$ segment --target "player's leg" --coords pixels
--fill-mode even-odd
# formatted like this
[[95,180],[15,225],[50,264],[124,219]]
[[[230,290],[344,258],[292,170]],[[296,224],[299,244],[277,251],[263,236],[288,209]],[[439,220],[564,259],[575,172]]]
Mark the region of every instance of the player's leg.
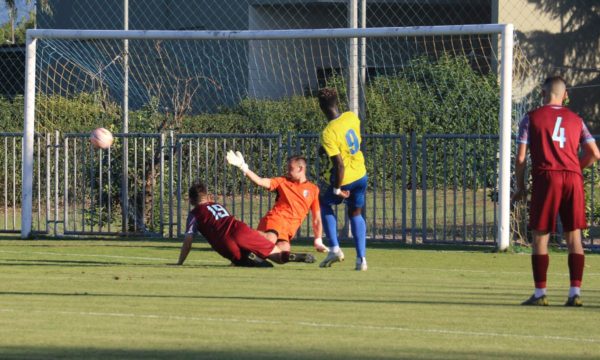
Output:
[[569,252],[568,259],[568,264],[570,276],[570,287],[567,301],[564,305],[568,306],[581,306],[584,304],[581,300],[581,287],[583,276],[585,261],[585,257],[581,239],[581,232],[578,228],[577,230],[565,232],[566,240]]
[[297,229],[291,229],[285,219],[281,219],[275,216],[266,216],[261,219],[258,227],[258,231],[281,250],[280,254],[275,254],[269,259],[281,264],[288,262],[304,262],[311,263],[315,261],[314,255],[307,253],[292,253],[291,248],[290,241]]
[[337,218],[333,209],[333,206],[341,203],[343,199],[333,193],[333,188],[330,186],[321,193],[319,198],[323,228],[325,235],[328,239],[331,252],[334,251],[339,250],[339,245],[337,233]]
[[565,185],[563,191],[563,201],[559,210],[561,218],[565,231],[565,237],[569,253],[568,258],[568,262],[570,277],[570,287],[566,306],[582,306],[581,295],[581,286],[584,270],[585,258],[581,235],[581,229],[587,228],[587,222],[585,216],[585,199],[583,185],[583,181],[578,174],[565,173]]
[[232,261],[235,265],[241,266],[260,267],[272,267],[272,264],[265,260],[272,252],[275,247],[275,244],[271,242],[257,231],[251,228],[246,224],[240,221],[233,225],[226,239],[235,244],[240,250],[242,255],[240,260],[236,262]]
[[367,184],[367,176],[366,176],[348,185],[348,190],[350,190],[350,198],[347,199],[349,214],[351,231],[355,242],[356,254],[357,253],[355,270],[363,271],[367,271],[366,252],[366,223],[362,215],[362,209],[365,204],[365,196]]
[[320,267],[330,267],[333,263],[343,261],[345,256],[339,246],[337,230],[337,218],[333,209],[333,206],[341,203],[343,199],[333,193],[333,189],[330,185],[320,194],[319,203],[320,201],[321,214],[323,229],[328,240],[330,250],[327,254],[326,258],[320,263]]
[[535,288],[534,293],[529,299],[522,303],[522,305],[548,305],[546,294],[546,288],[547,272],[549,264],[548,247],[550,232],[555,230],[556,226],[556,218],[560,204],[562,187],[562,179],[544,171],[543,173],[533,176],[532,193],[530,211],[529,227],[532,229],[533,239],[531,261],[532,270]]

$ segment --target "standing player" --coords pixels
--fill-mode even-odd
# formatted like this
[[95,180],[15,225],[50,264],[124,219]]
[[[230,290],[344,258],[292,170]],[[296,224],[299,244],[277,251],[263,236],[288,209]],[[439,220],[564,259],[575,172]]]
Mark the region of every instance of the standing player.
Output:
[[[528,113],[519,124],[518,149],[515,166],[517,190],[513,197],[513,201],[519,200],[525,196],[525,177],[526,157],[528,146],[531,150],[532,174],[532,192],[529,225],[533,233],[533,246],[531,259],[535,288],[534,294],[521,305],[548,305],[546,294],[546,278],[549,262],[548,249],[549,233],[556,230],[556,215],[560,213],[569,253],[568,262],[570,277],[570,289],[566,306],[582,306],[580,291],[584,266],[584,253],[581,240],[581,229],[586,228],[585,203],[582,169],[591,165],[600,159],[600,151],[581,118],[561,104],[567,99],[566,82],[561,76],[546,78],[542,91],[544,105]],[[580,146],[584,152],[579,157]]]
[[237,266],[272,267],[272,264],[262,259],[268,258],[278,263],[286,263],[290,255],[289,251],[284,251],[268,240],[258,232],[232,216],[222,205],[212,201],[211,197],[207,193],[206,186],[200,182],[191,186],[189,190],[190,203],[195,207],[189,212],[185,235],[177,265],[182,265],[190,252],[194,235],[197,231],[203,235],[214,250]]
[[[257,229],[261,232],[271,241],[286,251],[290,251],[290,241],[301,225],[310,209],[312,215],[315,250],[326,253],[329,249],[322,244],[322,226],[319,202],[319,188],[306,178],[306,159],[301,156],[293,156],[288,159],[287,166],[288,170],[285,177],[262,178],[249,169],[240,152],[234,152],[230,150],[227,155],[227,162],[241,169],[245,176],[257,185],[277,193],[275,205],[261,220]],[[296,253],[290,255],[290,261],[305,262],[314,262],[314,255]]]
[[322,133],[322,147],[332,162],[330,185],[321,196],[320,201],[325,232],[330,242],[331,251],[326,258],[319,266],[324,267],[330,267],[332,263],[344,260],[344,255],[339,246],[337,235],[337,218],[331,206],[345,201],[348,207],[351,229],[355,244],[357,256],[355,269],[361,271],[367,271],[366,252],[366,224],[361,212],[365,202],[365,195],[367,184],[367,176],[364,157],[361,148],[360,119],[352,112],[340,113],[338,106],[338,96],[336,90],[331,88],[324,88],[319,91],[318,96],[320,107],[329,122]]

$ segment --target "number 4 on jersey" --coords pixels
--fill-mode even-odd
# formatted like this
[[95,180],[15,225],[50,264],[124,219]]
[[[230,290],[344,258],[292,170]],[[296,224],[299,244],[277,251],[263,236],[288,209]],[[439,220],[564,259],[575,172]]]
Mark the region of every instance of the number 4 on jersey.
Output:
[[562,117],[557,117],[554,129],[553,131],[552,140],[555,141],[559,142],[559,144],[560,148],[564,148],[564,145],[566,141],[565,134],[565,130],[561,125],[562,121]]

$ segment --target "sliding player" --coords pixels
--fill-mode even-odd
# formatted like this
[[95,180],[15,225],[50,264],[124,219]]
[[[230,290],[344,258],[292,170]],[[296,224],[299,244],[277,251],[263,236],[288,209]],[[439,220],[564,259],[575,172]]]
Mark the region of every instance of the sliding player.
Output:
[[197,183],[190,187],[189,192],[190,203],[195,207],[189,212],[186,228],[186,232],[177,265],[182,265],[190,252],[194,234],[198,232],[203,235],[214,250],[237,266],[273,267],[271,263],[263,259],[269,259],[279,263],[284,263],[288,261],[290,253],[281,249],[258,232],[234,217],[220,204],[213,202],[206,189],[205,184]]

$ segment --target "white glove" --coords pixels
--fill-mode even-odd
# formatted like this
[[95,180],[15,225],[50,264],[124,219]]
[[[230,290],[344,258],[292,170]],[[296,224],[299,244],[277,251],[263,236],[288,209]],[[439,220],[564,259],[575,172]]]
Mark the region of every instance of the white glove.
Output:
[[323,244],[322,239],[323,238],[315,238],[314,241],[314,247],[316,251],[325,253],[329,252],[329,248]]
[[238,167],[244,174],[248,171],[248,166],[245,162],[243,156],[240,151],[236,151],[235,153],[231,150],[229,150],[226,155],[227,162],[231,165]]

